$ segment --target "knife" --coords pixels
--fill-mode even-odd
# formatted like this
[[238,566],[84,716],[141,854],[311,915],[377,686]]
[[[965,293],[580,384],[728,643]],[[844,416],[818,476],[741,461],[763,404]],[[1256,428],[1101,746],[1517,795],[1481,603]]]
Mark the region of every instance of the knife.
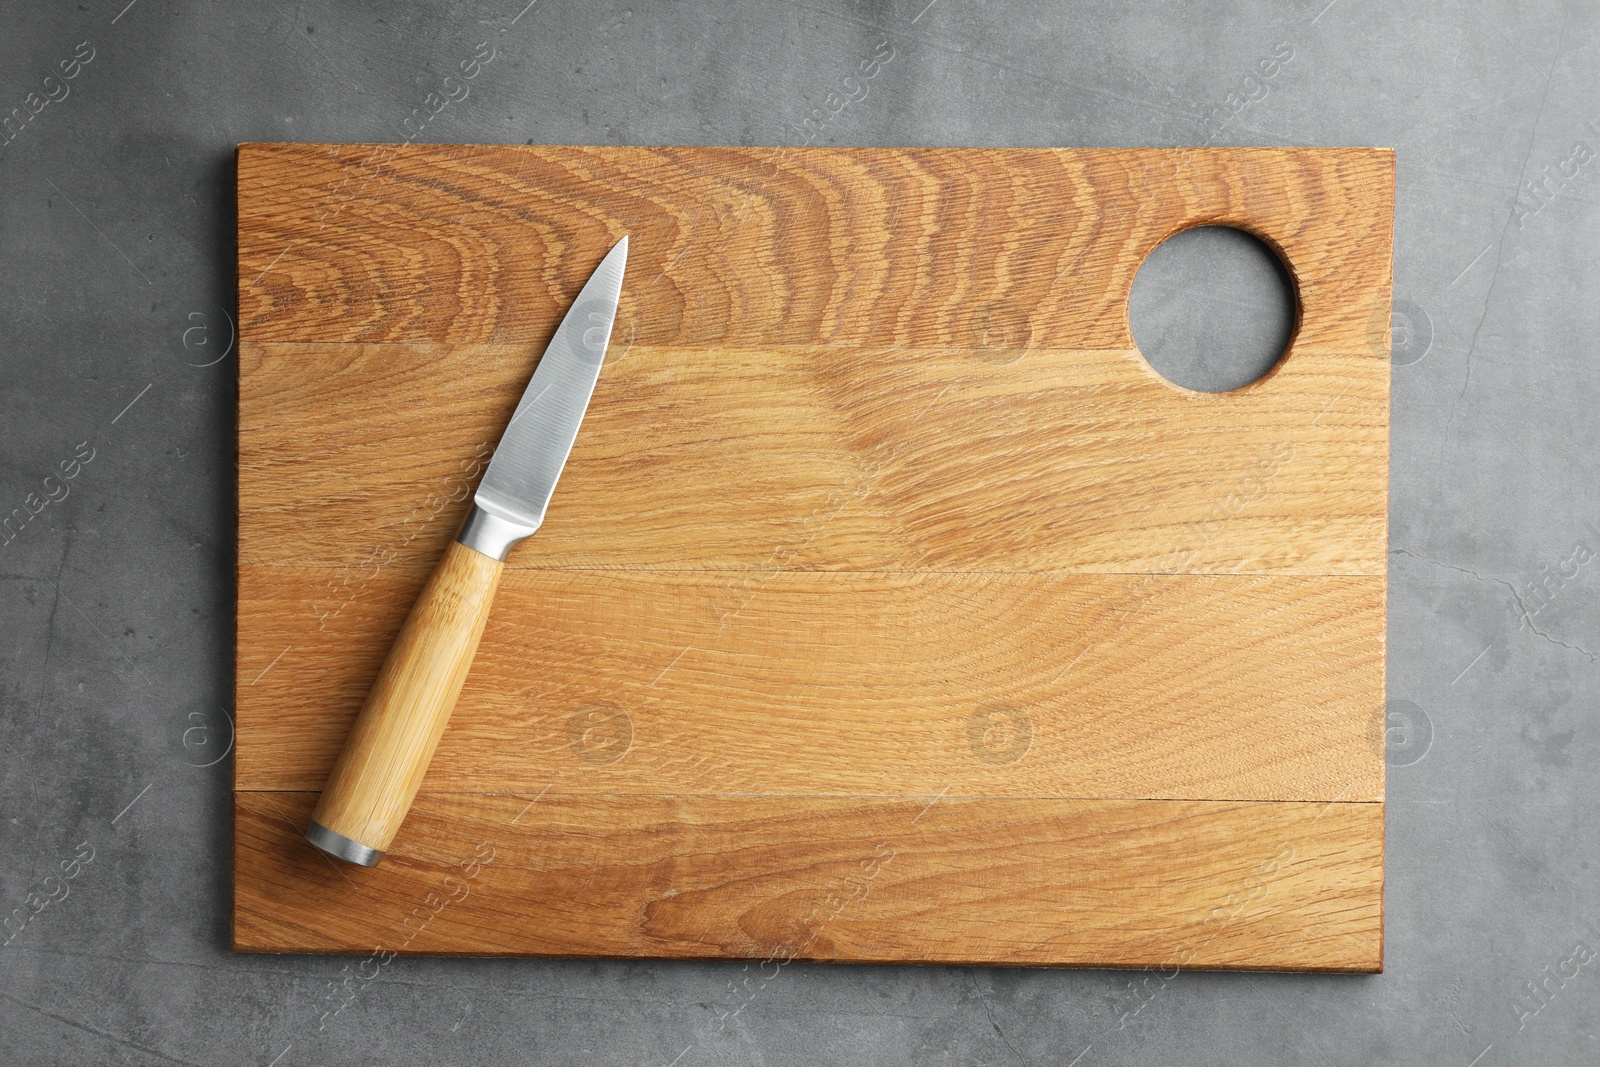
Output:
[[322,793],[305,837],[326,853],[363,866],[376,866],[388,849],[414,799],[471,666],[510,547],[536,531],[573,444],[601,369],[619,302],[628,244],[626,235],[607,254],[585,284],[552,337],[498,445],[461,530],[445,552],[409,614],[363,706]]

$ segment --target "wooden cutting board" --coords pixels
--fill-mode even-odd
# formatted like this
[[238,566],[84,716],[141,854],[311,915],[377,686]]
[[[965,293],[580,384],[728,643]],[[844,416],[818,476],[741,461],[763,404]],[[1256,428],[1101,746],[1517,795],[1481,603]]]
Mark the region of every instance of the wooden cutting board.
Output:
[[[239,950],[912,961],[1374,971],[1381,967],[1388,352],[1394,161],[1389,150],[975,150],[257,145],[239,148],[240,403],[234,946]],[[559,317],[605,250],[624,233],[632,242],[619,324],[590,410],[542,530],[513,553],[473,671],[407,823],[378,869],[337,865],[300,839],[316,796],[400,621],[463,515],[478,475]],[[1267,378],[1230,394],[1194,394],[1160,379],[1134,348],[1125,308],[1136,268],[1163,238],[1203,222],[1242,226],[1279,250],[1296,284],[1301,316],[1288,354]]]

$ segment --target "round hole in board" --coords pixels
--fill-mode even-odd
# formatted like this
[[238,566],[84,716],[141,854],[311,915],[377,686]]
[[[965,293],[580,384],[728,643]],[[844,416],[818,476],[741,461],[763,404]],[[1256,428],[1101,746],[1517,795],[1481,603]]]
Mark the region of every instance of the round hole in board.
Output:
[[1173,384],[1200,392],[1223,392],[1238,389],[1261,378],[1277,364],[1287,348],[1297,323],[1298,309],[1293,283],[1280,257],[1258,237],[1233,227],[1212,225],[1183,230],[1162,242],[1150,253],[1136,274],[1129,300],[1129,323],[1138,349],[1152,368]]

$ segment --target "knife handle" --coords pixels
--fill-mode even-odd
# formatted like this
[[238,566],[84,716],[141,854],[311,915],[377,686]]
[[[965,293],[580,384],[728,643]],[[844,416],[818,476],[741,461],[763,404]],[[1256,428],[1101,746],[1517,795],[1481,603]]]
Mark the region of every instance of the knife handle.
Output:
[[452,540],[410,612],[381,669],[320,797],[307,837],[323,851],[365,866],[375,866],[385,853],[410,808],[472,664],[504,566],[501,560]]

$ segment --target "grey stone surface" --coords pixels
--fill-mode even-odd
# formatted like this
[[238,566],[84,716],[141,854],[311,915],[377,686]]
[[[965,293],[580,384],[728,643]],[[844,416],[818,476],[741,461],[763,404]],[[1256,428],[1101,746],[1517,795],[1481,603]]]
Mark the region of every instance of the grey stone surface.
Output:
[[[1141,264],[1128,296],[1128,320],[1138,349],[1153,369],[1180,387],[1208,392],[1230,391],[1256,381],[1279,362],[1292,336],[1296,310],[1293,284],[1283,263],[1263,241],[1241,230],[1222,226],[1203,226],[1179,232],[1158,245]],[[1381,339],[1383,323],[1379,321],[1376,336]]]
[[[1600,516],[1594,493],[1600,393],[1600,162],[1574,147],[1600,145],[1600,7],[1587,3],[1200,0],[1197,4],[884,3],[401,3],[145,0],[46,5],[10,0],[0,34],[0,113],[63,91],[0,152],[0,513],[62,491],[0,553],[0,909],[56,896],[0,949],[0,1063],[960,1064],[1583,1064],[1599,1062],[1600,960],[1553,980],[1580,941],[1598,947],[1596,790]],[[410,110],[486,37],[499,52],[468,98],[430,123],[424,141],[779,144],[885,38],[895,51],[862,100],[826,122],[818,142],[839,145],[1394,145],[1399,153],[1392,481],[1387,973],[1371,977],[1181,973],[1132,1015],[1129,973],[792,965],[743,1004],[741,965],[397,959],[322,1031],[318,1016],[344,959],[231,955],[227,950],[235,357],[224,355],[232,276],[231,152],[237,140],[399,140]],[[85,40],[94,54],[69,82],[44,81]],[[1287,51],[1270,79],[1249,78],[1261,59]]]

